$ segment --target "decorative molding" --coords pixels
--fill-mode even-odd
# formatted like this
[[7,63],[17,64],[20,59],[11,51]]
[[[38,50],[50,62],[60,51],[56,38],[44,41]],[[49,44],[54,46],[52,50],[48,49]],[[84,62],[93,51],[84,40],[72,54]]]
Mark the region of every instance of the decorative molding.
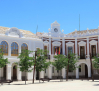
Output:
[[91,39],[90,44],[93,45],[97,44],[97,41],[96,40],[92,40]]
[[9,36],[19,37],[23,37],[23,35],[20,31],[20,30],[14,27],[12,28],[7,31],[6,32],[5,34]]
[[60,46],[62,44],[60,42],[56,41],[51,43],[53,44],[51,45],[56,46]]
[[86,44],[86,42],[82,41],[77,44],[80,46],[85,46]]
[[73,42],[69,42],[65,44],[68,46],[74,46],[74,43]]

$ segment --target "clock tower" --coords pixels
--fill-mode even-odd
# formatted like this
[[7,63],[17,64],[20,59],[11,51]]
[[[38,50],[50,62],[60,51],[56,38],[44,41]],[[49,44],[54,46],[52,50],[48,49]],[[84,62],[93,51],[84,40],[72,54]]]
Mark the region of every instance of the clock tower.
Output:
[[55,22],[51,24],[51,30],[49,31],[49,35],[51,35],[53,37],[59,37],[63,35],[63,34],[60,30],[60,25],[56,20]]

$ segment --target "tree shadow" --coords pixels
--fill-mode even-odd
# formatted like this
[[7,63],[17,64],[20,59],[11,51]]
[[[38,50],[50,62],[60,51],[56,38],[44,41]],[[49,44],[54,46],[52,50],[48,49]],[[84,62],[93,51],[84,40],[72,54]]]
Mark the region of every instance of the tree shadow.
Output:
[[[28,83],[24,84],[7,84],[10,85],[27,85],[34,84],[32,83]],[[33,83],[35,84],[44,84],[44,82],[40,82],[40,83]]]
[[92,85],[95,86],[99,86],[99,84],[94,84],[96,85]]

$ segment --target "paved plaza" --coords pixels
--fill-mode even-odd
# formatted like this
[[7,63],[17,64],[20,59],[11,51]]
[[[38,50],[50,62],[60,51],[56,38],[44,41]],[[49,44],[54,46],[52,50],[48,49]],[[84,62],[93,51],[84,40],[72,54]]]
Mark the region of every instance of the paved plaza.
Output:
[[22,81],[18,81],[14,82],[9,85],[5,83],[4,85],[0,85],[0,91],[99,91],[99,80],[95,80],[93,83],[90,79],[90,81],[85,80],[83,81],[79,80],[75,80],[71,81],[70,79],[67,83],[65,80],[62,82],[61,82],[58,80],[51,80],[50,82],[46,82],[46,80],[43,84],[43,82],[39,83],[39,81],[35,81],[35,84],[32,84],[32,81],[27,81],[27,85],[23,84],[26,82]]

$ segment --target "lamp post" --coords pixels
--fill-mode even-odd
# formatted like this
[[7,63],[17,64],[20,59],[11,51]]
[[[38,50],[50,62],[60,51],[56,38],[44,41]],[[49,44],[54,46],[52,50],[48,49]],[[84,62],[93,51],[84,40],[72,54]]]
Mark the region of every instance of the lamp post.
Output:
[[38,51],[35,51],[35,61],[33,73],[33,84],[34,82],[34,78],[35,72],[36,60],[37,53],[36,52]]

